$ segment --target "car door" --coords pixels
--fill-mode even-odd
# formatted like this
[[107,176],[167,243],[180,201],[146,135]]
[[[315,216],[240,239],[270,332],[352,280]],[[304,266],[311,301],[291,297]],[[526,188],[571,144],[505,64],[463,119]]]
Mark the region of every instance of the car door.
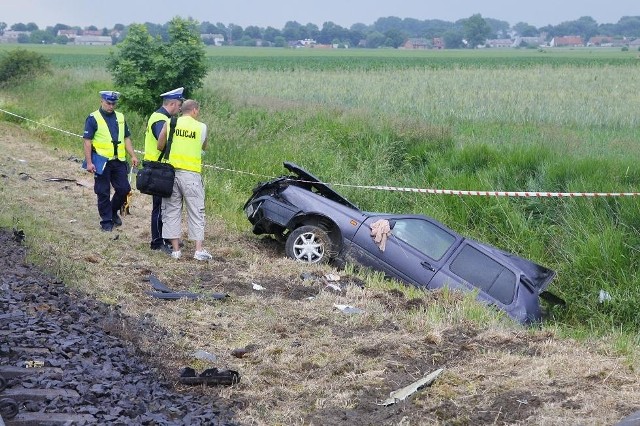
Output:
[[[448,254],[459,244],[460,237],[435,222],[421,216],[403,217],[385,217],[376,216],[368,218],[358,230],[353,240],[354,245],[359,256],[359,262],[375,269],[383,271],[388,276],[423,287],[427,286],[435,274],[441,267]],[[372,224],[381,219],[388,220],[391,229],[383,252],[371,236]]]

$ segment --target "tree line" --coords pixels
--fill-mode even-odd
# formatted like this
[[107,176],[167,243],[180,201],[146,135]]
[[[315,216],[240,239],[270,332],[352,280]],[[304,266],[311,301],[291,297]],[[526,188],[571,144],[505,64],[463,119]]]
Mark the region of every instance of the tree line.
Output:
[[[543,36],[548,40],[557,36],[580,36],[585,40],[597,35],[619,38],[640,38],[640,16],[627,16],[620,18],[617,23],[599,23],[589,16],[583,16],[576,20],[563,22],[557,25],[549,25],[537,28],[525,22],[519,22],[512,26],[509,22],[490,18],[484,18],[479,14],[475,14],[470,17],[453,22],[435,19],[429,20],[420,20],[412,18],[386,17],[379,18],[371,25],[357,23],[346,28],[329,21],[319,27],[313,23],[301,24],[295,21],[288,21],[281,30],[270,26],[265,28],[251,25],[244,28],[235,24],[214,23],[207,21],[200,23],[195,22],[197,30],[202,34],[218,34],[224,38],[224,44],[239,46],[273,46],[282,47],[298,40],[310,39],[319,44],[332,44],[347,47],[357,47],[376,48],[384,47],[395,48],[400,47],[408,38],[422,38],[430,41],[436,38],[442,39],[447,48],[475,47],[483,43],[486,39],[507,38],[515,36],[535,37]],[[31,43],[56,43],[63,44],[69,41],[67,37],[58,35],[59,30],[76,29],[81,33],[82,29],[62,24],[46,27],[43,31],[33,22],[12,24],[9,28],[15,31],[27,31],[32,33],[18,42]],[[100,30],[92,25],[84,30],[101,31],[102,35],[112,36],[114,45],[124,40],[128,29],[125,25],[117,24],[111,29],[104,28]],[[166,41],[169,37],[169,25],[146,22],[144,24],[152,36],[157,36]],[[7,29],[7,24],[0,21],[0,35]],[[205,44],[213,44],[215,39],[204,39]]]

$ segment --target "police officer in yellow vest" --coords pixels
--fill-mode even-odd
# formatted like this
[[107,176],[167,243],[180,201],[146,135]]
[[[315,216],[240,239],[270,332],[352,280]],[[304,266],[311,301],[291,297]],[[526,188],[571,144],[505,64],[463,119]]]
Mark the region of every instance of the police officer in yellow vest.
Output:
[[[163,238],[171,240],[172,248],[171,256],[175,259],[180,259],[182,255],[179,244],[181,233],[181,222],[183,203],[187,210],[187,218],[189,239],[195,241],[195,250],[194,259],[204,261],[212,259],[211,255],[203,247],[205,220],[204,188],[201,175],[202,161],[202,152],[207,146],[207,125],[197,120],[200,110],[198,102],[194,100],[185,100],[181,108],[182,116],[177,119],[169,151],[168,162],[173,165],[176,170],[172,196],[162,199]],[[162,151],[167,143],[167,139],[170,134],[169,124],[166,122],[159,136],[157,148]]]
[[[178,114],[183,101],[183,94],[184,88],[182,87],[166,92],[160,95],[163,100],[162,106],[149,117],[145,137],[145,148],[144,161],[157,161],[161,153],[157,148],[158,138],[165,123],[169,121],[172,116]],[[153,250],[162,250],[168,254],[172,251],[170,243],[165,241],[162,237],[162,217],[161,213],[162,197],[158,196],[153,196],[151,218],[151,237],[150,248]]]
[[[128,166],[125,155],[129,154],[134,167],[138,165],[138,160],[135,154],[130,137],[130,132],[122,113],[115,111],[115,107],[121,93],[113,91],[100,91],[101,105],[99,109],[91,113],[85,121],[83,138],[86,170],[94,174],[94,191],[97,196],[98,211],[101,218],[100,224],[103,231],[112,231],[113,227],[123,225],[118,213],[131,189],[127,178]],[[115,192],[112,199],[110,193],[112,185]]]

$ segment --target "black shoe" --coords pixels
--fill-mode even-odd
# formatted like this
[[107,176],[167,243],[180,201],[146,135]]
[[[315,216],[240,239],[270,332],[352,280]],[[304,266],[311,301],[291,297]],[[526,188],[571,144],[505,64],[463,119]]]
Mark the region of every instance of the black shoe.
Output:
[[122,225],[122,221],[120,217],[117,214],[117,212],[114,212],[112,218],[113,225],[117,226],[118,227]]
[[109,224],[103,224],[105,225],[101,225],[101,230],[104,232],[112,232],[113,230],[113,225]]

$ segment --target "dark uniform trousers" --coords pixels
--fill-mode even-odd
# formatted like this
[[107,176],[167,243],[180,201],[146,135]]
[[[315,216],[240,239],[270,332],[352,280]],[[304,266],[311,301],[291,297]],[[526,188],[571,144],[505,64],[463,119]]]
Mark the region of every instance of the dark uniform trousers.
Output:
[[153,196],[153,200],[151,216],[151,249],[159,249],[165,242],[162,236],[162,218],[161,214],[162,198],[161,196]]
[[[101,220],[101,225],[106,226],[112,224],[114,218],[126,200],[127,195],[131,189],[128,179],[128,165],[127,161],[113,160],[108,161],[102,174],[100,175],[95,174],[94,192],[97,196],[98,209]],[[115,193],[111,199],[111,186],[113,186]]]

